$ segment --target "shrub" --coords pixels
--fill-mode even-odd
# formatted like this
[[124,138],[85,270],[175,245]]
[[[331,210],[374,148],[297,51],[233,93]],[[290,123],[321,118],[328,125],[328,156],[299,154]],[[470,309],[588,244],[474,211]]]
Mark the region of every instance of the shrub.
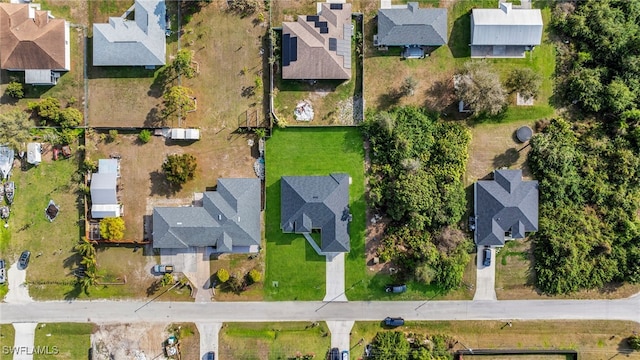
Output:
[[226,269],[222,268],[216,272],[216,276],[220,282],[224,283],[228,281],[230,276],[228,271]]
[[627,339],[627,341],[630,347],[634,349],[640,351],[640,335],[638,334],[634,334]]
[[242,280],[238,276],[234,275],[235,276],[232,276],[228,279],[227,284],[230,290],[235,293],[237,294],[243,291],[245,286],[245,285]]
[[197,166],[197,162],[194,156],[190,154],[175,154],[171,155],[168,155],[162,166],[163,171],[164,171],[168,181],[177,185],[182,185],[187,181],[193,179]]
[[70,107],[60,110],[58,119],[58,123],[62,128],[66,128],[77,127],[82,123],[83,119],[83,115],[80,111],[75,108]]
[[112,130],[109,130],[107,139],[109,142],[113,142],[117,139],[118,133],[119,132],[115,129],[110,129]]
[[261,281],[262,273],[255,269],[252,269],[249,273],[249,279],[251,282],[252,283],[257,283]]
[[83,170],[89,172],[95,172],[97,169],[97,163],[89,158],[85,158],[83,162]]
[[18,99],[20,99],[24,97],[24,93],[22,84],[18,82],[14,81],[9,83],[6,89],[6,94],[11,97]]
[[145,129],[139,133],[138,138],[142,143],[147,143],[150,141],[151,137],[151,133],[149,130]]
[[125,225],[124,220],[120,217],[109,217],[101,220],[99,225],[101,237],[108,240],[120,240],[124,238]]

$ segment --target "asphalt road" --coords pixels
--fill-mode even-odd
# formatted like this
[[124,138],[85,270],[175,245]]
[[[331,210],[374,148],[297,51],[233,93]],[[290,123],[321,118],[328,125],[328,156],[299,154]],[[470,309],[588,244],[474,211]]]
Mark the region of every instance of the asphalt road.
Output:
[[74,322],[127,323],[140,321],[153,322],[256,322],[341,320],[350,321],[380,321],[387,316],[399,316],[409,320],[574,320],[582,319],[599,320],[628,320],[640,323],[640,293],[630,298],[619,300],[525,300],[503,301],[439,301],[365,302],[359,301],[326,303],[318,301],[308,302],[228,302],[206,303],[171,302],[153,302],[148,304],[132,301],[105,301],[37,302],[21,304],[0,303],[0,323],[31,322]]

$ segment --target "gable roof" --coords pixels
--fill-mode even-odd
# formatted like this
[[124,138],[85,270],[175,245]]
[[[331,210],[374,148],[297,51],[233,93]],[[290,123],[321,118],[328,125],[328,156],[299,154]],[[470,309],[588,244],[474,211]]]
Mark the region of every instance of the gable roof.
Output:
[[93,29],[93,66],[135,66],[164,65],[166,61],[166,25],[165,21],[166,9],[164,0],[136,0],[134,5],[135,13],[135,21],[126,20],[127,12],[120,17],[110,17],[108,23],[94,24]]
[[447,43],[447,9],[433,8],[419,8],[418,3],[409,3],[406,8],[398,8],[380,9],[378,12],[378,32],[376,45],[387,46],[421,45],[428,46],[439,46]]
[[281,181],[281,229],[285,232],[308,233],[315,229],[321,229],[321,248],[323,252],[348,252],[350,248],[350,241],[348,224],[352,218],[349,212],[349,174],[332,174],[328,176],[282,176]]
[[219,252],[228,252],[236,248],[246,248],[260,245],[260,208],[261,198],[260,193],[261,185],[259,179],[240,178],[218,179],[216,191],[208,191],[203,194],[203,207],[155,207],[153,214],[153,248],[180,248],[212,246],[216,246]]
[[321,3],[318,15],[298,16],[297,22],[283,22],[282,27],[282,79],[351,79],[351,38],[352,34],[351,11],[351,3]]
[[473,9],[471,17],[471,45],[522,45],[526,46],[539,45],[541,42],[543,27],[543,23],[541,13],[539,9],[513,9],[511,3],[501,3],[499,9]]
[[488,180],[477,181],[474,186],[475,200],[476,227],[474,235],[476,244],[496,246],[504,245],[506,232],[510,232],[512,238],[524,238],[526,232],[538,231],[538,181],[522,181],[522,170],[495,170],[494,175],[494,180]]
[[33,69],[70,70],[69,25],[64,19],[56,19],[47,11],[35,10],[41,7],[37,4],[24,4],[0,3],[0,68],[16,70]]

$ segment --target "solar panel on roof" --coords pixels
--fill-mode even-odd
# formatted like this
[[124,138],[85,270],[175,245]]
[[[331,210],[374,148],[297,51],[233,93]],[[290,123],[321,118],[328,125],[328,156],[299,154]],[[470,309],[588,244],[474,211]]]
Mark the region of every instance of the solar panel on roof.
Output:
[[314,26],[318,28],[328,27],[327,26],[327,22],[325,21],[315,21],[315,25]]
[[308,22],[315,22],[319,21],[319,16],[315,15],[309,15],[305,17]]
[[292,37],[290,40],[290,61],[297,61],[297,37]]
[[336,51],[337,49],[337,42],[336,38],[329,38],[329,50],[332,51]]
[[290,65],[290,45],[289,47],[290,41],[290,34],[285,34],[283,35],[282,46],[282,63],[283,67],[286,66]]
[[328,27],[321,27],[319,30],[320,33],[323,34],[327,34],[328,32]]
[[332,3],[331,5],[330,3],[330,9],[335,10],[342,10],[343,8],[342,4],[336,4]]

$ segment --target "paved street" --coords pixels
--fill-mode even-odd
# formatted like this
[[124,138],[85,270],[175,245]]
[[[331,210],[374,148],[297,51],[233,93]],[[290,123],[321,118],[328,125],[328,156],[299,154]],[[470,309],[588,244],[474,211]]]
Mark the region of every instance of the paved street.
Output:
[[170,302],[153,302],[147,305],[143,302],[125,301],[75,301],[39,302],[18,304],[0,303],[1,323],[26,322],[82,322],[127,323],[139,321],[157,322],[249,322],[350,320],[357,321],[378,321],[389,315],[400,316],[408,320],[550,320],[568,319],[630,320],[640,323],[640,293],[631,298],[620,300],[524,300],[502,301],[404,301],[400,302],[364,301],[323,303],[319,301],[305,302],[228,302],[206,303]]

